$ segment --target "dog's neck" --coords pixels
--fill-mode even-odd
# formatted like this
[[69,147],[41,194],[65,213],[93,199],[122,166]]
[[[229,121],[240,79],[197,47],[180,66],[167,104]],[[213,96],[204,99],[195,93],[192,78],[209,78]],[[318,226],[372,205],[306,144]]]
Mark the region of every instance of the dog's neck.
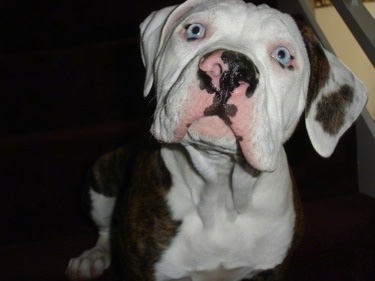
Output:
[[[225,221],[230,221],[234,222],[238,216],[247,212],[256,207],[251,199],[254,195],[258,195],[262,192],[259,188],[259,181],[262,185],[268,181],[275,182],[274,176],[279,177],[279,170],[274,173],[263,173],[257,171],[246,163],[238,161],[234,155],[223,153],[216,151],[201,150],[195,146],[183,145],[168,145],[161,148],[162,155],[167,167],[171,173],[173,185],[169,195],[172,211],[176,219],[181,219],[190,212],[197,212],[205,229],[215,228],[216,225]],[[282,172],[281,175],[286,174]]]

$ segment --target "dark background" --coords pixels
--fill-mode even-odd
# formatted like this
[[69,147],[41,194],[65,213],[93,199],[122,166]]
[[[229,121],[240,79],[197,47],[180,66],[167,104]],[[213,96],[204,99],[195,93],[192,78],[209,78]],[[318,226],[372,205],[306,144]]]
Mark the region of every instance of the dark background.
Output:
[[[118,0],[100,1],[81,0],[73,1],[56,0],[52,1],[34,0],[27,1],[23,0],[6,1],[2,0],[0,4],[0,17],[2,21],[2,39],[0,53],[28,52],[32,50],[41,50],[57,48],[66,48],[89,44],[120,40],[126,37],[138,37],[138,26],[152,11],[183,2],[176,0],[158,0],[122,1]],[[276,0],[261,1],[250,1],[256,4],[265,3],[274,7],[278,6]]]
[[[27,1],[0,1],[0,211],[0,248],[1,280],[64,280],[63,274],[69,258],[77,255],[95,242],[95,231],[81,206],[83,179],[91,163],[101,154],[142,136],[148,129],[152,99],[142,99],[144,72],[139,53],[139,24],[150,12],[181,1],[154,0],[126,1],[113,0],[105,1]],[[320,158],[312,148],[307,136],[302,118],[296,133],[287,145],[290,160],[303,201],[305,214],[305,237],[292,260],[288,280],[375,280],[375,204],[373,199],[358,193],[354,127],[343,137],[331,159]],[[256,3],[266,3],[277,8],[277,1],[252,1]],[[110,279],[111,272],[103,278]]]

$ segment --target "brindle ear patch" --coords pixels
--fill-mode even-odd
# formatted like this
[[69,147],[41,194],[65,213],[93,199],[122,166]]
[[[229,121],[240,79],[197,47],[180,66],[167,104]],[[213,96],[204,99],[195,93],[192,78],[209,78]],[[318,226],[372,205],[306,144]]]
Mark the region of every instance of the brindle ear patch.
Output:
[[305,44],[309,59],[310,63],[310,78],[308,87],[308,91],[306,99],[305,113],[307,116],[313,103],[317,98],[320,91],[328,81],[329,79],[330,66],[324,51],[319,41],[312,30],[303,22],[296,19],[296,23],[301,33],[303,40]]
[[353,101],[354,95],[354,91],[352,87],[346,84],[341,86],[339,90],[326,96],[322,97],[317,106],[316,121],[320,122],[322,126],[323,130],[332,136],[336,135],[340,130],[344,124],[346,114],[346,110],[350,105]]

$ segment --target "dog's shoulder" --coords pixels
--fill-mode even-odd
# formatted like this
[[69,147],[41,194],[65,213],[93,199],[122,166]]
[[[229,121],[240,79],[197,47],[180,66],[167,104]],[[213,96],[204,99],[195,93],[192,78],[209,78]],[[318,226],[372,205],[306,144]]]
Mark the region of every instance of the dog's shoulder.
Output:
[[[130,185],[135,174],[137,174],[137,166],[146,164],[144,162],[151,161],[151,158],[158,158],[159,145],[154,141],[149,141],[147,142],[142,139],[137,139],[137,140],[123,144],[117,148],[102,155],[95,160],[88,172],[86,183],[97,193],[110,197],[116,197],[121,189]],[[141,168],[144,172],[146,170]]]

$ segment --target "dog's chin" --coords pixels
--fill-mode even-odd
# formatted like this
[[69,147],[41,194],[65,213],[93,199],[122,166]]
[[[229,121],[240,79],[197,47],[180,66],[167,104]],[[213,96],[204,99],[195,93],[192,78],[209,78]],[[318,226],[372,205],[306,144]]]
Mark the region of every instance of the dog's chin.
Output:
[[225,154],[231,154],[235,155],[239,154],[237,138],[232,130],[220,117],[216,116],[207,116],[199,119],[190,124],[181,142],[182,144],[193,145],[200,149],[216,151],[217,152],[221,152]]

